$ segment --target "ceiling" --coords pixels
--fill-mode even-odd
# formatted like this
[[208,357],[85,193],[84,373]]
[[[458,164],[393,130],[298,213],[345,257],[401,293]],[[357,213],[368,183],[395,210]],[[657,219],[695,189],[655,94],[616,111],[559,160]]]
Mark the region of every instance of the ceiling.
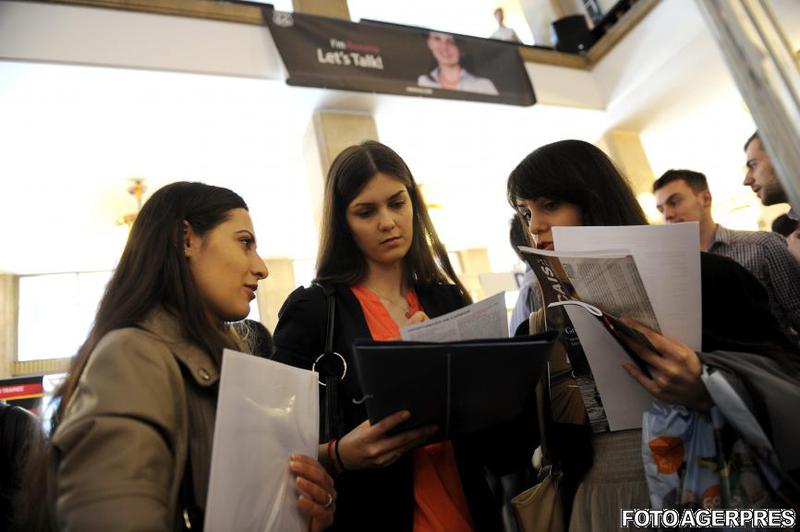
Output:
[[[528,152],[544,143],[569,137],[595,141],[611,126],[647,133],[662,131],[675,116],[700,115],[715,100],[734,107],[739,129],[751,129],[748,114],[737,100],[736,90],[714,45],[695,9],[676,9],[675,2],[663,2],[649,15],[687,28],[669,51],[647,54],[646,46],[664,48],[659,36],[637,28],[592,72],[607,99],[606,111],[539,105],[531,108],[289,87],[280,79],[262,79],[4,60],[0,62],[0,140],[0,270],[22,274],[112,269],[127,235],[114,221],[135,207],[126,189],[130,177],[145,177],[151,190],[175,180],[198,180],[232,188],[243,196],[251,208],[262,254],[269,257],[313,258],[317,236],[312,213],[319,199],[310,197],[303,142],[314,111],[321,108],[373,112],[381,139],[403,155],[419,181],[427,184],[429,199],[445,206],[436,216],[440,234],[450,249],[489,247],[493,269],[503,269],[514,262],[507,240],[507,222],[511,212],[505,201],[505,180],[510,169]],[[650,134],[652,149],[669,152],[668,135]],[[647,75],[633,75],[638,63],[657,56],[660,62],[647,69]]]

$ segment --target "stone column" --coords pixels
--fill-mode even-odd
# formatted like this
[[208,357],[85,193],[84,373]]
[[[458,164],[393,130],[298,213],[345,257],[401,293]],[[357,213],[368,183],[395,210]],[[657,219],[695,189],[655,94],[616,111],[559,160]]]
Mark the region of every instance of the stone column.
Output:
[[472,248],[458,251],[458,255],[462,273],[458,276],[475,301],[481,300],[488,296],[484,292],[479,279],[479,274],[491,271],[490,263],[488,255],[488,250],[485,248]]
[[609,155],[618,167],[630,181],[635,194],[648,193],[652,192],[652,184],[656,179],[650,166],[649,160],[642,146],[639,134],[635,132],[620,130],[610,130],[604,135],[603,139]]
[[269,271],[269,277],[261,282],[257,295],[257,300],[261,323],[273,333],[278,320],[278,312],[289,294],[296,288],[296,284],[293,267],[293,260],[284,258],[264,259]]
[[295,12],[341,19],[350,20],[350,16],[348,7],[347,0],[293,0],[293,9]]
[[11,377],[12,369],[17,357],[18,316],[19,294],[19,276],[3,273],[0,277],[0,378]]
[[367,112],[322,110],[315,113],[304,138],[304,159],[306,160],[308,180],[307,184],[311,201],[310,207],[319,226],[325,178],[332,162],[339,153],[347,147],[368,140],[378,140],[378,132],[373,116]]
[[650,165],[649,160],[642,146],[639,134],[635,132],[620,130],[609,130],[597,144],[607,152],[617,166],[628,179],[636,196],[648,219],[652,223],[663,223],[663,218],[657,210],[655,199],[652,193],[652,185],[656,178]]

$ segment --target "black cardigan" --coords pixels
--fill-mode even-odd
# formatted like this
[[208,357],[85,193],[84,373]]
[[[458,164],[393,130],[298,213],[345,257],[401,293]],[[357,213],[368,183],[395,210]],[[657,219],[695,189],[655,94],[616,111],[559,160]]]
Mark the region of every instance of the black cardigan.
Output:
[[[456,439],[453,443],[464,492],[476,530],[502,530],[501,515],[486,481],[485,467],[494,474],[504,474],[526,464],[538,442],[538,427],[533,413],[530,418],[508,426],[496,428],[489,433]],[[355,530],[412,531],[414,502],[411,454],[407,454],[387,468],[348,472],[336,479],[338,497],[336,514],[332,530]],[[279,313],[279,321],[274,332],[275,350],[274,360],[307,369],[323,349],[327,306],[325,296],[320,286],[300,287],[290,295]],[[340,401],[345,429],[349,432],[367,418],[365,407],[351,402],[362,397],[350,346],[355,339],[371,337],[360,303],[347,286],[335,286],[334,350],[346,359],[348,366],[347,374],[340,388]],[[435,317],[464,306],[458,289],[451,285],[419,285],[414,288],[427,316]],[[320,387],[321,415],[325,412],[324,388]]]

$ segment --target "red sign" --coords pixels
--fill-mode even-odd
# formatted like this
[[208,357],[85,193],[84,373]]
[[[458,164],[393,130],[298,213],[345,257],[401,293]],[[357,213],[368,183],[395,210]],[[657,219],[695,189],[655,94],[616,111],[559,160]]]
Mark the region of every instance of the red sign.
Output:
[[43,386],[40,377],[39,382],[35,383],[4,384],[0,386],[0,400],[7,400],[42,397],[44,392]]

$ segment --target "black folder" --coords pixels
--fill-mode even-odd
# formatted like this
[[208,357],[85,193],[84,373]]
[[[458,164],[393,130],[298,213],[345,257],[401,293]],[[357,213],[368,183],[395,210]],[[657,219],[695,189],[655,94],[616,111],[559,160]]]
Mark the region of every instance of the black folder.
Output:
[[534,420],[536,412],[532,408],[536,383],[544,371],[558,336],[555,331],[539,335],[445,343],[357,340],[353,345],[356,368],[370,422],[374,424],[388,415],[401,410],[410,410],[411,418],[396,428],[394,433],[426,425],[436,425],[440,429],[434,440],[466,435],[527,416]]

